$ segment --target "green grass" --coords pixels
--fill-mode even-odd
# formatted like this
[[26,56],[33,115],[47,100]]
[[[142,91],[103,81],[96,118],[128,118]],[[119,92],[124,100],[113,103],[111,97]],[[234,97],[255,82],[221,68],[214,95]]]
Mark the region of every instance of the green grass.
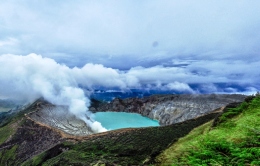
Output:
[[258,96],[251,101],[242,103],[241,105],[235,108],[231,108],[219,117],[220,121],[216,127],[212,128],[212,122],[207,123],[195,129],[186,136],[180,139],[170,147],[157,157],[157,162],[161,165],[232,165],[260,165],[260,97]]
[[11,123],[10,125],[5,126],[1,128],[0,129],[0,145],[6,141],[10,136],[14,134],[15,130],[15,129],[11,127]]
[[27,166],[32,165],[41,165],[41,163],[44,157],[46,157],[46,153],[44,152],[32,158],[32,160],[29,160],[23,163],[21,166],[26,166],[29,165]]
[[18,119],[20,118],[15,118],[11,120],[9,118],[8,121],[4,126],[0,127],[0,146],[3,143],[15,133],[17,129],[17,126],[20,126],[23,121],[23,119],[22,118]]
[[4,154],[2,150],[0,153],[0,157],[1,159],[0,161],[0,165],[15,165],[16,159],[16,150],[18,146],[18,145],[13,146],[11,149],[9,149],[4,150],[5,152]]

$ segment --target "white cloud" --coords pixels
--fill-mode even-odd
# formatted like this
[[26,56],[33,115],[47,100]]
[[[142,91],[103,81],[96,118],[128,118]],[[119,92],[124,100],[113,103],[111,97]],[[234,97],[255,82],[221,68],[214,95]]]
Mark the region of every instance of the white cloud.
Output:
[[118,70],[110,68],[107,68],[102,65],[98,64],[87,64],[81,68],[78,68],[76,67],[72,69],[73,74],[77,80],[77,82],[89,88],[101,86],[106,87],[118,87],[123,89],[126,88],[126,83],[124,82],[123,81]]
[[0,48],[3,47],[7,46],[16,45],[18,41],[16,39],[12,38],[7,38],[9,39],[3,40],[1,41],[0,39]]
[[179,91],[177,92],[182,92],[195,93],[194,90],[192,90],[188,84],[182,83],[175,81],[175,82],[167,84],[166,87],[170,90]]
[[[258,0],[223,1],[207,1],[203,0],[193,1],[181,1],[173,0],[151,1],[86,1],[79,0],[75,1],[39,1],[35,2],[27,1],[11,1],[0,1],[0,42],[4,39],[13,38],[20,42],[16,45],[3,50],[1,49],[0,54],[12,53],[25,55],[34,52],[52,58],[60,62],[65,62],[71,66],[79,66],[89,63],[100,63],[106,66],[122,68],[129,68],[140,65],[145,66],[150,66],[159,65],[166,61],[173,59],[194,59],[198,60],[205,59],[209,60],[216,59],[236,59],[243,60],[249,58],[259,60],[259,51],[260,34],[258,30],[260,27],[259,9],[260,3]],[[152,45],[156,42],[156,48]],[[58,54],[63,56],[56,57]],[[69,56],[71,61],[67,60]],[[126,58],[128,63],[125,64]]]
[[[26,56],[17,56],[9,54],[9,55],[1,55],[1,74],[2,84],[1,95],[5,96],[9,94],[10,95],[35,98],[40,95],[50,98],[61,92],[61,87],[78,87],[78,85],[89,89],[89,90],[102,88],[127,90],[133,88],[142,88],[168,90],[172,90],[183,93],[214,92],[234,91],[236,89],[227,86],[223,87],[216,86],[215,84],[236,84],[243,87],[254,87],[259,90],[259,74],[258,69],[260,61],[247,62],[245,61],[228,61],[218,60],[210,61],[206,60],[200,61],[185,61],[185,66],[174,66],[172,67],[156,66],[146,68],[142,67],[134,67],[129,70],[125,71],[106,67],[100,64],[94,64],[90,63],[86,64],[81,68],[78,67],[70,68],[65,65],[62,65],[49,58],[44,58],[35,54],[31,54]],[[192,84],[202,84],[198,89],[193,89],[189,86]],[[33,94],[25,95],[33,88]],[[181,64],[175,61],[174,64]],[[234,89],[225,89],[226,88],[232,88]]]
[[[53,63],[66,64],[66,73],[58,73],[66,77],[71,77],[69,83],[82,85],[89,88],[98,87],[118,87],[123,89],[147,86],[156,87],[164,87],[176,82],[187,85],[196,84],[214,85],[216,83],[234,83],[259,87],[259,80],[258,67],[260,63],[260,51],[259,47],[260,39],[260,19],[259,0],[223,1],[207,1],[203,0],[191,1],[164,0],[160,1],[95,1],[41,1],[33,2],[25,0],[18,2],[11,0],[0,2],[0,54],[7,54],[26,55],[33,52],[55,60]],[[35,84],[48,83],[39,76],[35,76]],[[26,81],[18,80],[22,84],[26,84]],[[48,79],[54,79],[47,75]]]

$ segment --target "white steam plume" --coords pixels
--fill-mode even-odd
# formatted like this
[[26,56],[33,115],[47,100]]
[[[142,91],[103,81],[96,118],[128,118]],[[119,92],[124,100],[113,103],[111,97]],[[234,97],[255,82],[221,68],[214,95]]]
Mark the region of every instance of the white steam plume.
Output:
[[138,88],[144,85],[151,85],[151,88],[156,87],[154,88],[175,90],[185,92],[194,93],[187,83],[178,82],[174,81],[177,79],[181,80],[185,76],[179,71],[183,69],[171,68],[165,68],[162,66],[157,66],[149,68],[136,67],[131,69],[128,71],[122,71],[115,69],[105,67],[99,64],[87,64],[81,68],[76,67],[70,68],[65,65],[60,64],[49,58],[45,58],[39,55],[34,54],[30,54],[26,56],[20,56],[8,54],[0,56],[0,95],[9,98],[22,99],[28,101],[32,101],[40,97],[42,97],[48,101],[56,105],[64,105],[68,106],[70,112],[86,122],[95,132],[101,132],[107,130],[100,125],[100,123],[86,118],[86,113],[90,118],[92,113],[87,110],[90,103],[89,99],[85,96],[84,91],[78,86],[81,85],[90,89],[97,87],[118,88],[123,89],[134,88]]
[[26,56],[6,55],[0,56],[0,80],[1,84],[0,89],[1,95],[11,98],[24,99],[28,101],[32,101],[40,97],[44,97],[48,101],[54,104],[59,105],[66,105],[69,107],[69,111],[75,115],[79,118],[85,121],[91,128],[95,132],[102,132],[107,130],[98,122],[93,121],[86,119],[86,113],[89,117],[90,112],[88,111],[88,107],[90,103],[88,98],[84,94],[83,90],[78,87],[77,83],[72,74],[71,69],[64,65],[60,65],[53,60],[48,58],[44,58],[41,56],[35,54],[31,54]]

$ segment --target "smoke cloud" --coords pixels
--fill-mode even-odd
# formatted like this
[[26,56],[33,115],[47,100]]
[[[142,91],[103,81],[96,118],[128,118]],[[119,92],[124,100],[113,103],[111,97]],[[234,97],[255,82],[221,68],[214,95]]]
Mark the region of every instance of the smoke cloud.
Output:
[[90,103],[89,99],[85,95],[83,90],[79,88],[76,81],[73,77],[70,69],[64,65],[58,64],[54,60],[47,58],[34,54],[31,54],[27,56],[5,55],[0,56],[0,66],[1,64],[0,73],[0,78],[1,84],[0,88],[1,94],[6,97],[18,99],[22,99],[28,101],[32,101],[40,97],[44,97],[48,101],[56,105],[64,105],[68,106],[70,112],[79,118],[85,121],[91,128],[95,132],[99,132],[106,131],[106,129],[102,127],[100,123],[92,120],[88,120],[86,116],[90,117],[90,112],[88,111],[88,107]]

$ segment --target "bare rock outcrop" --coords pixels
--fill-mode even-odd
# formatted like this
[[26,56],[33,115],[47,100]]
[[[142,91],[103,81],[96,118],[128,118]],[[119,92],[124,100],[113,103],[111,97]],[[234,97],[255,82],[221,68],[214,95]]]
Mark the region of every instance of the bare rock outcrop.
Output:
[[86,136],[92,134],[93,134],[93,132],[90,128],[85,122],[69,112],[67,107],[63,106],[55,106],[51,104],[44,101],[40,101],[36,103],[35,108],[32,109],[36,110],[27,115],[30,118],[38,123],[46,125],[57,129],[71,135],[76,136]]

